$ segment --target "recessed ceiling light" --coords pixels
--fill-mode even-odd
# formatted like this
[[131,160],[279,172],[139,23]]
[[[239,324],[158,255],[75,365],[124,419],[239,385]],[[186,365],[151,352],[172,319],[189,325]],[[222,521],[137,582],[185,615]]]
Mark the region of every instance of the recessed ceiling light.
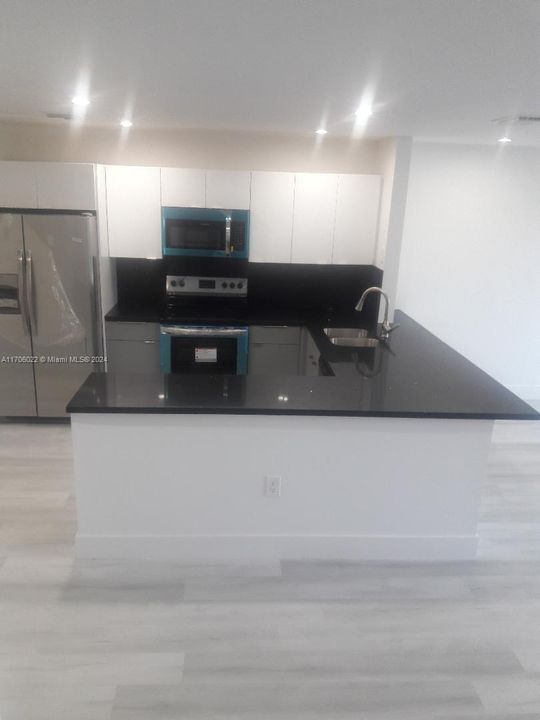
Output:
[[120,122],[121,127],[125,128],[129,128],[132,127],[133,123],[131,120],[127,119],[122,119]]
[[327,130],[323,128],[320,128],[315,131],[315,134],[320,135],[325,135],[329,132]]
[[85,96],[79,95],[74,95],[71,100],[72,104],[78,107],[85,107],[89,105],[90,104],[90,100]]
[[512,141],[512,139],[506,136],[504,136],[500,138],[499,137],[498,142],[504,144],[511,143]]
[[366,120],[373,115],[373,109],[371,105],[372,104],[362,103],[355,112],[356,117],[360,120]]

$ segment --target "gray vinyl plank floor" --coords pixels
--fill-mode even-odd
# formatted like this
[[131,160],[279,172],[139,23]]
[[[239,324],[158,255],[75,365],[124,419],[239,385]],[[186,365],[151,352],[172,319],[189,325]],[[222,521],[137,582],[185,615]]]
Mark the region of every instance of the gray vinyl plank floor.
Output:
[[353,720],[539,720],[540,711],[540,423],[499,422],[495,426],[488,475],[482,493],[479,558],[463,563],[382,564],[335,562],[301,562],[239,567],[196,567],[172,563],[76,561],[72,545],[76,528],[69,425],[0,424],[0,720],[227,720],[249,718],[268,720]]

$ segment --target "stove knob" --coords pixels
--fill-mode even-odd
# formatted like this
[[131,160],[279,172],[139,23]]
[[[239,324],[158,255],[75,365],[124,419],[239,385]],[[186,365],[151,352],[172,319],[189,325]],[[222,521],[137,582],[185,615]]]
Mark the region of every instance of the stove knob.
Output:
[[172,280],[171,282],[171,286],[174,287],[176,287],[177,283],[176,280]]
[[229,286],[232,289],[236,288],[235,287],[235,283],[231,282],[230,281]]
[[245,285],[241,282],[239,283],[238,283],[237,287],[238,289],[242,289],[244,286]]
[[184,287],[185,285],[185,280],[181,279],[179,282],[180,287]]
[[225,282],[221,282],[223,283],[221,284],[223,289],[226,289],[227,287],[227,282],[223,281]]

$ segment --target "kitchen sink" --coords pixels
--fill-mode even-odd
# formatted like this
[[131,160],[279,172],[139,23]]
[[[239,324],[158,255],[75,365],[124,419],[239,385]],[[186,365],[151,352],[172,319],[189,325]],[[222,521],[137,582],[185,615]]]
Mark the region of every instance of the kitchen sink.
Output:
[[373,348],[378,346],[380,342],[378,338],[368,337],[368,330],[356,328],[325,328],[324,332],[333,345],[347,347],[356,347]]

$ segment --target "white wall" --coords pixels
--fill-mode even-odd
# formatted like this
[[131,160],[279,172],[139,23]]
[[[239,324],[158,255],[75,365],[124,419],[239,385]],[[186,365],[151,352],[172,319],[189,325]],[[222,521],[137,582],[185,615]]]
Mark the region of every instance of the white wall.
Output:
[[540,397],[540,149],[414,143],[412,157],[396,305],[526,400]]
[[143,129],[133,128],[127,132],[116,128],[77,127],[62,120],[62,124],[0,123],[0,159],[45,161],[86,162],[109,164],[170,166],[175,167],[310,172],[330,172],[379,174],[381,149],[385,141],[329,137],[321,138],[313,135],[201,130]]
[[[381,160],[381,168],[380,173],[383,178],[383,186],[379,218],[379,229],[374,264],[384,271],[382,286],[389,298],[389,317],[392,321],[396,303],[397,289],[403,232],[403,227],[406,204],[412,142],[410,137],[393,138],[382,143],[380,156]],[[380,303],[380,320],[384,315],[384,303]]]

